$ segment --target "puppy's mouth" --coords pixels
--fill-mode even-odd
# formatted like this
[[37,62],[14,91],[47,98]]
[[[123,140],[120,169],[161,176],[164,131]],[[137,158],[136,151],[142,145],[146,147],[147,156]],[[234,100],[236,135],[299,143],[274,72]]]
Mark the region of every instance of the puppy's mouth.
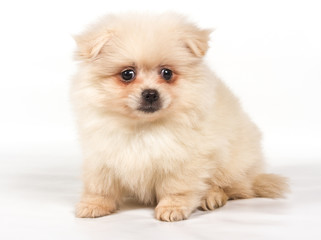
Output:
[[153,113],[160,110],[161,108],[161,104],[160,102],[156,102],[150,103],[142,102],[139,107],[138,110],[143,112],[146,113]]

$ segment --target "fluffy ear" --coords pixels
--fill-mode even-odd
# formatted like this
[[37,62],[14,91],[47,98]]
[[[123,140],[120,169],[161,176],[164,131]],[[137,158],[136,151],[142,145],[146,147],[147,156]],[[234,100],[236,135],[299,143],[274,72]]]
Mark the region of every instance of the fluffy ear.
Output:
[[74,38],[76,42],[78,47],[78,51],[76,53],[76,57],[80,59],[93,59],[99,55],[104,45],[110,40],[112,36],[112,32],[110,31],[106,31],[102,32],[91,32],[80,35],[74,36]]
[[209,47],[208,41],[209,41],[212,30],[206,29],[202,30],[196,27],[191,28],[193,29],[188,29],[187,33],[185,35],[185,43],[188,49],[197,57],[203,57],[206,53]]

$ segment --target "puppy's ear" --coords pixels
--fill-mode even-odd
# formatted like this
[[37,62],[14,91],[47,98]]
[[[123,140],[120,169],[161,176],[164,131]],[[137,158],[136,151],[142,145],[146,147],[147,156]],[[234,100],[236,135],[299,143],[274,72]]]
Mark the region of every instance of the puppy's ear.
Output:
[[103,32],[87,32],[81,35],[79,35],[73,36],[77,44],[78,48],[76,52],[76,58],[80,59],[81,60],[91,60],[95,58],[100,54],[103,47],[110,40],[112,36],[112,32],[110,31],[105,31]]
[[197,57],[203,57],[206,53],[209,47],[209,44],[208,44],[212,30],[208,29],[200,29],[195,26],[192,27],[186,30],[185,37],[185,43],[188,49]]

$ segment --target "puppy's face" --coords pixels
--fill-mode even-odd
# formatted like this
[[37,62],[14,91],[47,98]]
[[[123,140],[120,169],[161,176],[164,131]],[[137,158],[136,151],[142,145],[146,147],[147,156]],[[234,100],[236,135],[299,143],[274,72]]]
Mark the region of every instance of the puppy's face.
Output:
[[201,59],[208,47],[209,30],[201,30],[186,21],[182,17],[174,15],[146,16],[130,15],[132,16],[110,16],[83,34],[77,37],[78,48],[77,57],[81,59],[89,77],[85,78],[86,86],[93,89],[96,94],[89,94],[91,99],[87,99],[103,111],[115,113],[133,119],[154,120],[176,111],[184,111],[195,104],[196,91],[202,69],[200,67]]

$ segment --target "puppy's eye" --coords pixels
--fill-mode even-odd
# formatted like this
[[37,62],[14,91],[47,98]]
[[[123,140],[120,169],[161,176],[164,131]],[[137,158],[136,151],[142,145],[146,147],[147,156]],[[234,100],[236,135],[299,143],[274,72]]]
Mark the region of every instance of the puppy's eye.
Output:
[[166,80],[167,81],[171,80],[173,74],[171,70],[166,68],[164,68],[161,70],[161,74],[162,78]]
[[135,77],[135,75],[136,75],[134,70],[130,69],[126,69],[128,70],[125,70],[121,72],[121,76],[123,81],[128,82],[132,81]]

